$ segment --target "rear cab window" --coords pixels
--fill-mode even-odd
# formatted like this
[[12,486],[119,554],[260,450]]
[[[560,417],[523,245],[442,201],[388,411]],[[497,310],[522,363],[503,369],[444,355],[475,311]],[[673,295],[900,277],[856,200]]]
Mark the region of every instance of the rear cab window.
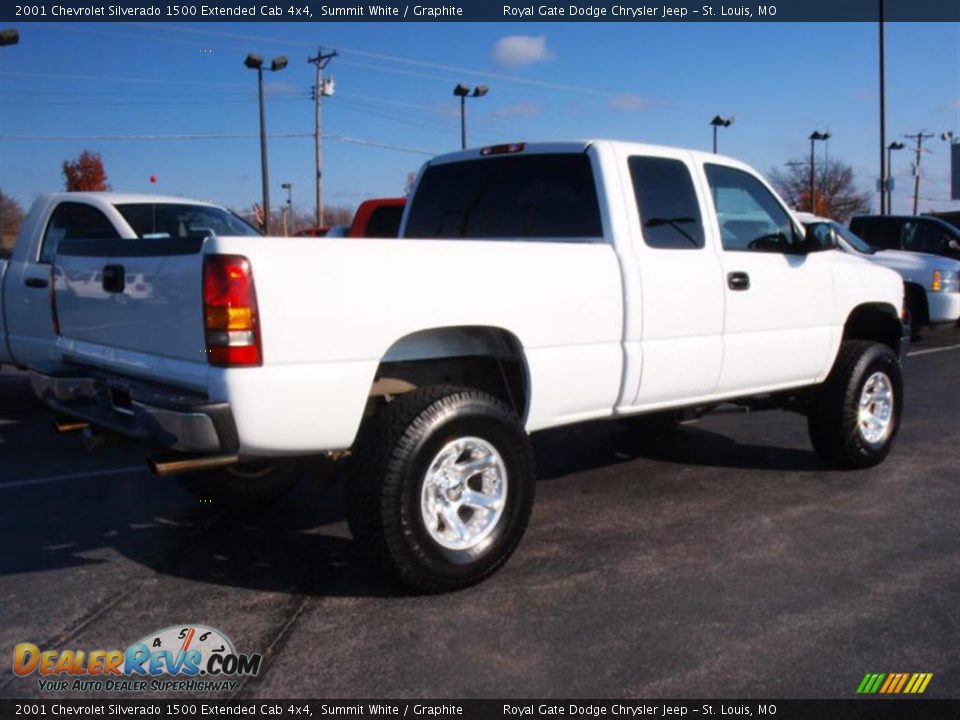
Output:
[[596,241],[603,236],[597,189],[589,157],[584,153],[532,154],[476,159],[431,165],[424,171],[411,204],[404,235],[411,238],[434,238],[535,239],[580,242]]
[[660,157],[632,156],[627,160],[645,243],[651,248],[688,250],[704,248],[705,236],[700,207],[690,170],[682,160]]
[[365,237],[378,238],[397,238],[404,208],[402,205],[387,205],[378,207],[372,212],[364,232]]
[[114,205],[140,239],[151,240],[178,239],[203,239],[210,235],[225,236],[259,236],[259,232],[240,218],[220,208],[201,205],[165,203],[122,203]]
[[60,242],[68,240],[117,240],[121,237],[111,222],[99,209],[87,204],[69,201],[60,203],[54,210],[47,224],[40,249],[39,263],[52,264]]

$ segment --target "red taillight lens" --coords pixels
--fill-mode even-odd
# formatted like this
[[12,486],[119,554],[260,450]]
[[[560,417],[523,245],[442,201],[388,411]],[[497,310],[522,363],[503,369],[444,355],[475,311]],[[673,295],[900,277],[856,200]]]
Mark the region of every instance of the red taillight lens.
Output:
[[203,280],[204,321],[208,361],[211,365],[227,367],[246,366],[258,366],[262,364],[262,355],[255,286],[249,260],[243,256],[233,255],[207,255],[204,262]]

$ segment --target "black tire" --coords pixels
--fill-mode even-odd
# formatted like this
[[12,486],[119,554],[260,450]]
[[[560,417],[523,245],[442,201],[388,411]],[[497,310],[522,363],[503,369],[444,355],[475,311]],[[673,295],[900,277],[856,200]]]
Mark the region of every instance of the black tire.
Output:
[[269,506],[277,502],[289,492],[300,480],[304,471],[302,462],[285,460],[281,461],[260,461],[240,464],[219,469],[178,475],[177,479],[181,486],[204,503],[210,502],[214,508],[245,511]]
[[[402,583],[421,592],[436,593],[460,589],[482,581],[503,565],[519,544],[528,522],[534,500],[536,475],[531,443],[517,415],[507,404],[481,391],[445,386],[424,387],[399,396],[379,409],[362,430],[354,449],[347,481],[348,522],[355,539],[381,569]],[[492,446],[501,457],[507,480],[501,515],[491,525],[489,535],[474,548],[450,549],[431,536],[420,505],[429,467],[448,443],[461,438],[478,438]]]
[[[898,431],[902,415],[903,399],[902,371],[897,356],[891,348],[885,345],[868,341],[850,340],[843,343],[833,368],[828,378],[813,397],[808,415],[808,431],[814,448],[820,457],[832,466],[847,469],[867,468],[878,464],[888,455]],[[869,441],[861,430],[859,419],[859,403],[866,384],[876,373],[883,373],[889,381],[893,396],[891,425],[886,433],[875,442]]]
[[907,284],[906,291],[905,304],[910,314],[911,320],[911,341],[917,341],[921,339],[921,330],[929,324],[929,313],[925,291],[921,287],[911,284]]

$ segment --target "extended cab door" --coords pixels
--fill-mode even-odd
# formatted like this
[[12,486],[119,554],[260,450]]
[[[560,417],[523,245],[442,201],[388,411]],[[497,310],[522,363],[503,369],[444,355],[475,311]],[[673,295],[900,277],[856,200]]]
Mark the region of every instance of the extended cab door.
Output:
[[804,253],[804,239],[789,214],[770,189],[754,175],[740,168],[707,162],[703,165],[715,213],[716,230],[719,234],[725,299],[724,356],[718,391],[725,394],[755,392],[808,383],[823,375],[831,350],[831,312],[834,305],[834,286],[830,252]]
[[[59,242],[66,239],[119,239],[120,235],[109,219],[96,207],[82,202],[66,201],[55,205],[50,213],[45,207],[42,217],[34,219],[31,236],[21,235],[24,246],[19,252],[16,247],[14,260],[8,270],[7,291],[5,297],[10,350],[18,363],[38,367],[54,364],[58,361],[51,303],[51,283],[63,284],[67,279],[61,276],[54,276],[53,262]],[[35,241],[39,234],[40,242]]]
[[705,200],[694,180],[696,168],[689,153],[658,150],[656,155],[628,153],[621,161],[621,173],[625,168],[629,197],[625,198],[633,256],[640,279],[640,306],[642,330],[640,385],[633,404],[646,407],[694,400],[713,394],[718,381],[722,362],[723,289],[719,265],[715,251],[708,243],[704,225]]

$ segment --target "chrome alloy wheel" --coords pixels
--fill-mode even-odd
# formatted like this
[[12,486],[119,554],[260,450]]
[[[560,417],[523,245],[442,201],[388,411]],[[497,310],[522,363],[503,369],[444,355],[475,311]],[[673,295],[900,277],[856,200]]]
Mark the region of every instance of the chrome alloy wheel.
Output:
[[877,371],[870,375],[864,385],[860,396],[858,416],[858,429],[863,440],[873,445],[882,444],[889,436],[894,426],[894,401],[892,381],[884,372]]
[[448,443],[439,451],[430,464],[424,478],[421,495],[421,512],[425,527],[431,538],[443,547],[452,550],[470,550],[483,543],[496,528],[505,507],[508,488],[508,478],[505,463],[496,448],[486,440],[475,437],[462,437]]

